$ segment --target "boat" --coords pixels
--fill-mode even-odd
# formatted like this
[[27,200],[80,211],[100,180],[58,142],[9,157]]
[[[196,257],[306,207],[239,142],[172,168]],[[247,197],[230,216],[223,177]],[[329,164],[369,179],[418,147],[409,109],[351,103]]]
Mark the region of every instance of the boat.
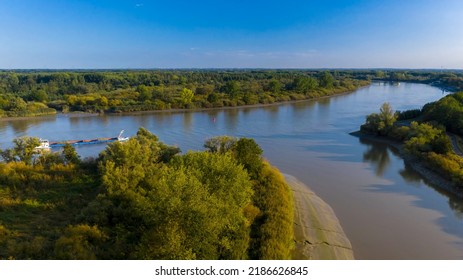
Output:
[[98,144],[114,142],[118,141],[119,142],[124,142],[130,139],[128,138],[130,137],[123,137],[122,135],[124,131],[125,130],[122,130],[117,137],[111,137],[90,139],[76,140],[70,140],[62,141],[50,142],[49,140],[45,139],[40,139],[40,145],[36,147],[36,149],[41,150],[46,150],[52,148],[62,147],[68,144],[73,145],[77,145]]

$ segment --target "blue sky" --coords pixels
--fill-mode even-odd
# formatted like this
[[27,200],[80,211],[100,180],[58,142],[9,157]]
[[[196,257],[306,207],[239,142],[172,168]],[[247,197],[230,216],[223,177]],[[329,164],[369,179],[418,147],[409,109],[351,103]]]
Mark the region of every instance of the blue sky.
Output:
[[311,0],[299,1],[253,0],[178,1],[116,0],[91,1],[55,0],[0,0],[0,69],[37,68],[248,68],[463,68],[463,1],[459,0]]

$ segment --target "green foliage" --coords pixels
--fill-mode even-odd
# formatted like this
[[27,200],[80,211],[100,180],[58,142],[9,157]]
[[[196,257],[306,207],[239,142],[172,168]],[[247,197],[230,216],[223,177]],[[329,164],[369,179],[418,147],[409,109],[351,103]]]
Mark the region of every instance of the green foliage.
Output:
[[29,97],[31,99],[29,100],[40,102],[46,102],[48,100],[48,96],[45,90],[39,90],[32,92]]
[[226,82],[223,88],[223,91],[231,97],[229,98],[233,98],[239,93],[240,89],[240,86],[238,82],[236,81],[230,81]]
[[212,152],[225,153],[232,150],[238,140],[237,138],[228,136],[216,136],[205,141],[204,146],[209,152]]
[[263,151],[259,146],[253,139],[247,138],[240,138],[236,143],[233,148],[233,152],[235,156],[239,163],[243,164],[244,167],[249,173],[252,177],[258,177],[262,166],[262,155]]
[[191,152],[178,156],[179,149],[159,142],[157,137],[141,127],[136,136],[123,143],[116,142],[109,145],[96,161],[81,161],[72,146],[66,146],[61,153],[41,153],[34,161],[26,162],[29,158],[24,151],[20,152],[19,148],[28,149],[27,140],[16,141],[17,150],[9,150],[14,154],[14,160],[0,164],[0,258],[35,259],[246,259],[250,258],[283,259],[287,258],[291,249],[293,210],[291,193],[279,172],[261,159],[262,149],[251,139],[236,139],[229,137],[221,137],[208,143],[212,152]]
[[67,163],[78,164],[80,163],[80,157],[73,146],[67,143],[63,146],[62,154],[64,158]]
[[185,88],[183,88],[181,94],[180,98],[183,105],[188,105],[192,103],[194,96],[194,94],[192,90]]
[[312,77],[296,77],[293,82],[293,86],[297,92],[305,94],[307,94],[311,91],[315,90],[318,86],[318,83],[316,79]]
[[56,110],[49,108],[43,103],[40,102],[47,100],[45,96],[33,97],[30,102],[26,102],[22,97],[9,94],[8,95],[0,94],[0,110],[3,116],[10,117],[38,116],[43,115],[55,114]]
[[424,152],[430,152],[432,151],[441,154],[446,154],[452,151],[452,147],[450,141],[448,137],[442,129],[436,128],[429,124],[424,123],[420,124],[416,122],[412,122],[410,128],[408,139],[405,143],[404,147],[407,152],[413,154],[418,155]]
[[379,116],[377,113],[372,113],[366,117],[366,121],[365,124],[361,125],[360,130],[364,133],[378,135],[379,133],[378,128],[379,130],[379,125],[380,121]]
[[379,113],[372,113],[366,117],[366,123],[361,126],[361,131],[367,133],[378,135],[387,135],[390,133],[394,123],[397,119],[397,114],[393,112],[393,111],[389,103],[384,103],[381,107]]
[[450,131],[463,136],[463,92],[459,92],[454,94],[448,95],[438,101],[432,103],[426,104],[423,108],[423,115],[425,120],[431,121],[436,121],[441,124],[442,124]]
[[261,212],[254,221],[250,251],[250,257],[253,259],[289,259],[291,250],[293,245],[293,222],[294,218],[292,194],[282,175],[276,168],[272,167],[266,162],[264,162],[260,171],[258,179],[254,187],[254,203]]
[[333,87],[334,83],[334,79],[332,75],[327,71],[324,71],[319,80],[319,82],[320,86],[325,88],[329,88]]
[[397,118],[396,114],[394,112],[391,107],[389,103],[385,103],[381,106],[379,116],[378,114],[379,119],[378,130],[380,134],[387,135],[392,127]]
[[96,252],[106,239],[106,237],[96,226],[82,225],[75,226],[68,226],[65,230],[63,235],[55,242],[54,251],[54,256],[56,259],[79,260],[91,260],[96,259]]
[[[100,166],[102,181],[105,191],[90,211],[98,214],[93,217],[89,215],[90,222],[96,223],[110,233],[110,240],[117,240],[108,246],[114,250],[102,257],[117,258],[180,259],[237,259],[246,258],[249,236],[249,222],[244,215],[244,208],[250,203],[252,191],[247,173],[228,154],[192,153],[176,157],[168,166],[159,162],[160,146],[156,138],[148,136],[142,131],[138,135],[122,145],[113,145],[108,148]],[[124,151],[138,154],[142,151],[148,155],[133,157]],[[145,151],[144,146],[152,147]]]
[[29,137],[25,136],[25,137],[16,138],[13,140],[14,146],[12,149],[9,149],[0,151],[0,155],[5,162],[19,161],[23,161],[27,164],[33,164],[34,155],[41,153],[37,148],[40,144],[40,140],[35,137]]
[[399,141],[404,141],[408,139],[410,135],[410,127],[406,126],[394,126],[390,131],[388,135],[390,137]]
[[283,177],[278,170],[262,160],[262,150],[259,146],[253,139],[245,138],[238,139],[227,136],[218,136],[210,139],[206,141],[205,146],[210,152],[218,154],[232,155],[246,170],[253,181],[253,204],[249,204],[245,209],[245,214],[252,223],[251,238],[250,246],[248,250],[249,257],[253,259],[286,259],[290,258],[290,253],[293,237],[293,215],[292,194]]
[[268,86],[268,90],[274,93],[279,93],[282,87],[281,83],[277,80],[273,80],[269,82]]
[[[463,179],[463,159],[454,153],[451,141],[449,137],[446,133],[446,127],[438,124],[452,125],[452,129],[457,129],[460,122],[458,99],[463,99],[462,93],[447,96],[436,102],[428,104],[421,110],[413,110],[398,114],[402,119],[413,118],[422,113],[426,119],[432,121],[432,123],[419,123],[413,120],[409,126],[393,126],[382,133],[380,132],[381,114],[383,114],[383,119],[392,114],[392,109],[388,108],[384,108],[380,114],[372,114],[367,117],[367,122],[360,127],[362,132],[384,135],[403,142],[405,153],[422,162],[428,167],[452,182],[458,189],[462,185]],[[388,123],[394,122],[392,117]]]
[[413,109],[411,110],[407,110],[402,112],[398,111],[397,114],[397,120],[405,120],[414,119],[422,115],[420,114],[422,113],[420,109]]
[[59,236],[62,229],[71,224],[80,211],[96,196],[95,190],[94,173],[85,171],[74,165],[53,164],[49,168],[39,164],[27,165],[23,162],[12,162],[8,163],[0,163],[0,235],[5,235],[4,241],[0,236],[0,259],[14,258],[19,259],[55,259],[54,248],[55,241]]
[[426,165],[437,172],[445,178],[449,179],[456,187],[460,189],[463,181],[463,160],[460,156],[453,154],[440,154],[432,152],[423,155],[424,161]]
[[[0,72],[0,117],[35,116],[49,114],[55,114],[56,110],[64,112],[73,111],[96,112],[124,112],[186,108],[204,108],[272,103],[291,100],[307,99],[349,91],[369,83],[363,76],[349,71],[338,72],[335,79],[328,72],[314,71],[288,70],[144,70],[118,71],[66,72],[62,71],[40,72],[28,72],[20,71],[16,73]],[[323,86],[319,85],[319,80],[324,81]]]

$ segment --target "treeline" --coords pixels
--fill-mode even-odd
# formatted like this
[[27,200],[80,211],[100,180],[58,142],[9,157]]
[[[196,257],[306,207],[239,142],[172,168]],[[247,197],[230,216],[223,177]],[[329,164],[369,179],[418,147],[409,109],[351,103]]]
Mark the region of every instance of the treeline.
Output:
[[0,259],[288,259],[293,245],[293,218],[292,195],[281,174],[262,159],[262,151],[253,139],[224,137],[213,138],[204,143],[208,151],[179,154],[180,149],[160,143],[156,136],[141,127],[135,137],[124,143],[113,142],[95,159],[81,159],[70,144],[57,153],[39,153],[35,148],[38,144],[38,139],[28,137],[15,139],[13,148],[4,150],[0,154],[4,162],[0,162]]
[[56,114],[56,109],[50,108],[45,104],[41,102],[32,101],[28,102],[25,101],[20,97],[12,95],[0,95],[0,117],[25,117],[47,115]]
[[74,111],[95,112],[119,112],[176,109],[186,109],[220,107],[230,107],[244,105],[265,104],[293,100],[310,99],[353,90],[370,83],[363,74],[357,76],[355,72],[347,71],[260,70],[152,70],[134,71],[93,71],[89,72],[75,71],[70,72],[62,71],[40,72],[30,71],[0,72],[0,108],[0,116],[16,116],[18,111],[27,112],[27,104],[31,103],[64,112]]
[[426,104],[422,109],[422,115],[425,120],[430,121],[435,121],[445,126],[448,131],[461,135],[463,135],[463,92],[459,92],[457,93],[448,95],[439,100],[438,101]]
[[399,82],[408,82],[423,83],[428,84],[442,88],[449,91],[459,91],[463,90],[463,71],[459,70],[397,70],[394,69],[390,70],[377,70],[365,73],[362,74],[369,79],[377,79],[386,81]]
[[[405,155],[419,161],[430,169],[436,172],[451,182],[458,192],[462,192],[461,186],[463,185],[463,158],[455,154],[451,141],[446,132],[447,128],[444,124],[436,119],[430,119],[429,110],[426,105],[422,110],[414,110],[403,112],[394,112],[388,103],[382,105],[379,113],[374,113],[367,116],[366,123],[361,126],[361,132],[363,133],[386,137],[402,142],[403,144]],[[439,103],[447,97],[445,97],[436,103]],[[398,117],[402,120],[397,121]],[[407,120],[407,116],[411,118]]]

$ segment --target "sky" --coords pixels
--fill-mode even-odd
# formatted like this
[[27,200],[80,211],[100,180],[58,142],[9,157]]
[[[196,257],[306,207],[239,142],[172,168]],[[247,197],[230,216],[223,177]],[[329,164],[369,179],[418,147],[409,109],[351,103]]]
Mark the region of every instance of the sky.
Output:
[[76,69],[141,68],[408,68],[463,69],[463,0],[288,0],[284,1],[270,0],[188,0],[163,1],[151,0],[92,0],[0,0],[0,69]]

